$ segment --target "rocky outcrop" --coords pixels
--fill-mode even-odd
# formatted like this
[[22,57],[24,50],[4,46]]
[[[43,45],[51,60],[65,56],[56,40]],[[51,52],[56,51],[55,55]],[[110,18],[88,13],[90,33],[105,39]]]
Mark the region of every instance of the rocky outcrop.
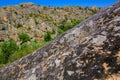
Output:
[[20,60],[13,63],[2,68],[0,72],[0,78],[4,80],[99,80],[106,80],[111,79],[113,80],[113,78],[119,80],[120,76],[119,71],[120,73],[120,6],[120,2],[117,2],[117,3],[93,16],[80,24],[64,33],[60,36],[55,39],[52,43],[44,47],[39,49],[33,53],[20,59]]
[[[52,36],[57,36],[58,34],[58,30],[60,25],[62,24],[66,25],[71,23],[71,21],[75,21],[73,20],[79,21],[91,16],[93,14],[94,9],[97,13],[100,9],[95,10],[97,9],[88,8],[74,7],[65,7],[57,8],[51,7],[39,6],[32,3],[22,3],[22,4],[15,6],[11,6],[1,7],[0,10],[0,34],[2,37],[1,36],[0,41],[4,41],[10,39],[12,39],[18,42],[19,40],[19,38],[17,36],[21,33],[26,33],[30,36],[31,40],[32,41],[36,40],[39,41],[43,40],[43,38],[44,34],[48,31],[50,31],[55,30],[56,32],[57,33]],[[42,37],[36,36],[36,34],[39,35],[43,36]]]

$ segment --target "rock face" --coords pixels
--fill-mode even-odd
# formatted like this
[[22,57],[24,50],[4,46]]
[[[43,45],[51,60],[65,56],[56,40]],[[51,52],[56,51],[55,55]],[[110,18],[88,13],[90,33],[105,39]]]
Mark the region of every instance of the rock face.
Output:
[[52,35],[55,36],[57,36],[58,30],[60,25],[63,24],[69,24],[73,21],[79,21],[91,16],[92,15],[93,15],[95,10],[97,13],[100,9],[87,8],[75,7],[65,7],[57,8],[51,7],[39,6],[32,3],[24,3],[16,6],[12,6],[2,7],[0,9],[0,42],[8,39],[12,39],[16,41],[19,41],[18,35],[21,33],[27,33],[30,37],[32,41],[36,40],[39,41],[43,40],[43,35],[44,37],[45,32],[55,30],[56,34]]
[[119,75],[120,69],[120,2],[117,2],[117,3],[93,16],[80,24],[64,33],[60,36],[55,39],[52,43],[44,47],[39,49],[33,53],[20,59],[20,60],[13,63],[2,68],[0,72],[0,79],[5,80],[99,80],[113,80],[113,78],[117,80],[119,80],[120,78],[120,73]]

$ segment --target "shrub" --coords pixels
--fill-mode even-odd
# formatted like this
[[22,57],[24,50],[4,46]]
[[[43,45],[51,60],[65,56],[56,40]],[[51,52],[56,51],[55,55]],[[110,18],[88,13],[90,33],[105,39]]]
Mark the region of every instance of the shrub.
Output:
[[72,21],[71,19],[71,24],[65,24],[65,22],[61,22],[63,23],[58,27],[60,28],[58,32],[60,34],[65,31],[72,28],[76,25],[80,23],[81,21],[82,23],[82,20],[78,20],[74,19]]
[[9,56],[14,53],[14,52],[18,50],[19,47],[17,45],[15,41],[12,40],[6,41],[2,43],[1,48],[1,53],[2,51],[1,56],[3,56],[4,59],[2,59],[3,62],[1,63],[7,63]]
[[17,15],[18,13],[15,11],[14,13]]
[[62,30],[64,30],[65,27],[64,24],[63,24],[58,27]]
[[24,49],[28,48],[28,44],[26,43],[25,43],[20,46],[20,50],[24,50]]
[[31,53],[37,49],[45,45],[46,44],[50,43],[49,42],[41,41],[43,42],[38,42],[34,41],[36,42],[30,42],[32,43],[28,44],[25,43],[20,46],[18,47],[20,47],[18,51],[11,55],[10,56],[8,60],[9,62],[10,63],[21,58],[22,57],[27,55]]
[[82,7],[78,6],[79,9],[82,9]]
[[59,29],[58,32],[60,34],[64,32],[63,30]]
[[23,25],[19,23],[17,26],[17,28],[23,27]]
[[97,13],[97,10],[93,9],[89,9],[91,8],[88,9],[93,13],[91,13],[92,15]]
[[27,30],[31,30],[31,29],[30,25],[27,29]]
[[49,31],[48,30],[44,36],[44,41],[50,41],[52,39],[51,36],[51,32]]
[[39,23],[35,18],[35,24],[38,25]]
[[51,34],[55,34],[56,33],[54,28],[51,33]]
[[29,35],[25,33],[21,33],[19,36],[20,42],[21,40],[23,44],[24,43],[28,41],[30,41],[30,39]]
[[0,53],[0,64],[5,64],[6,62],[4,54],[1,52]]

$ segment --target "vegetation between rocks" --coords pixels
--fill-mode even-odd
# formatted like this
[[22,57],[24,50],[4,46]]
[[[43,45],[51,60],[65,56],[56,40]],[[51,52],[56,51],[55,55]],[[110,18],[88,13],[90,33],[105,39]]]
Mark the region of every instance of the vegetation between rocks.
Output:
[[[61,34],[69,29],[73,28],[74,26],[78,24],[85,19],[89,17],[99,11],[101,9],[95,8],[96,9],[90,8],[83,8],[78,6],[74,7],[60,7],[56,8],[52,7],[39,6],[32,4],[22,4],[17,6],[10,8],[12,7],[3,7],[3,11],[2,9],[1,13],[6,14],[6,15],[0,17],[3,17],[3,19],[0,24],[1,24],[2,28],[1,30],[4,32],[9,32],[8,34],[6,33],[0,36],[7,36],[4,38],[5,37],[0,37],[0,42],[1,40],[0,47],[0,65],[2,66],[5,64],[10,63],[21,58],[22,57],[30,53],[31,53],[40,47],[41,47],[47,44],[51,41],[57,36]],[[10,16],[5,16],[10,12],[14,15]],[[35,36],[33,35],[37,35],[38,36]],[[5,26],[7,25],[8,27]],[[9,38],[10,40],[7,39]],[[34,8],[34,12],[33,10]],[[9,26],[9,30],[8,28]],[[27,10],[24,10],[25,9]],[[12,34],[9,34],[10,33]],[[11,40],[12,39],[14,40]],[[34,41],[35,40],[37,41]]]
[[7,40],[9,41],[2,42],[0,45],[0,66],[2,66],[7,63],[10,63],[21,58],[22,57],[30,53],[31,53],[40,47],[41,47],[49,43],[51,41],[46,41],[48,42],[44,41],[38,42],[39,41],[34,41],[29,44],[25,43],[24,43],[21,45],[17,45],[15,41],[11,40]]
[[[51,41],[53,40],[52,35],[53,35],[57,32],[53,29],[52,31],[46,31],[45,35],[44,36],[44,41],[31,41],[30,36],[26,33],[20,33],[18,37],[19,37],[19,39],[21,42],[21,44],[17,45],[17,42],[13,41],[15,40],[10,40],[2,42],[0,45],[0,66],[4,66],[2,65],[13,62],[16,60],[17,60],[26,55],[33,52],[34,51],[40,47],[44,46],[45,45]],[[66,31],[67,30],[72,28],[76,25],[82,21],[82,19],[80,20],[75,20],[75,19],[71,21],[71,24],[66,24],[66,20],[64,20],[60,26],[57,27],[59,27],[58,32],[58,34],[60,34]],[[30,42],[29,44],[27,43],[29,40]]]

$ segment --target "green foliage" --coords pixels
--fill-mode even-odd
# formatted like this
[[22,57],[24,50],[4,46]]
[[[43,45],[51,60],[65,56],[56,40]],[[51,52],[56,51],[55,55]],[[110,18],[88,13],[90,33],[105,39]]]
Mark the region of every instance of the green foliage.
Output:
[[62,24],[58,27],[62,30],[65,30],[65,26],[66,25]]
[[4,64],[8,61],[5,59],[5,57],[4,53],[0,52],[0,64]]
[[47,10],[47,7],[45,6],[42,7],[44,8],[42,9]]
[[17,26],[17,28],[23,27],[23,25],[19,23]]
[[35,15],[31,13],[31,14],[28,15],[31,17],[33,17]]
[[35,41],[30,43],[31,44],[23,43],[22,45],[18,46],[17,45],[13,40],[11,40],[3,42],[0,46],[0,66],[2,66],[7,63],[10,63],[21,58],[21,57],[26,56],[26,55],[31,53],[37,49],[45,45],[46,44],[50,43],[45,41],[39,42]]
[[37,49],[45,45],[46,44],[50,43],[49,42],[41,41],[43,42],[39,42],[33,41],[35,42],[31,42],[31,44],[27,44],[25,43],[20,46],[19,45],[19,50],[10,56],[8,60],[9,62],[10,63],[21,58],[21,57],[26,56],[26,55],[31,53]]
[[[1,50],[0,59],[0,63],[7,63],[9,56],[14,53],[14,52],[18,50],[18,47],[15,41],[11,40],[7,41],[6,41],[1,44]],[[2,57],[2,58],[1,59],[1,57]]]
[[58,34],[62,34],[64,31],[61,29],[59,29],[58,32]]
[[25,43],[20,46],[20,50],[24,50],[24,49],[28,48],[28,44],[26,43]]
[[38,25],[39,23],[35,18],[35,24]]
[[72,21],[71,19],[71,24],[69,24],[65,25],[65,21],[59,26],[60,30],[59,28],[58,32],[60,34],[65,31],[72,28],[76,25],[80,23],[82,20],[78,20],[74,19]]
[[31,29],[30,25],[27,29],[27,30],[31,30]]
[[82,7],[78,6],[79,9],[82,9]]
[[14,13],[17,15],[18,13],[15,11]]
[[89,9],[92,13],[92,15],[98,12],[96,11],[98,10],[93,9]]
[[23,44],[24,43],[28,41],[30,41],[30,39],[29,35],[25,33],[22,33],[20,34],[19,35],[20,42],[21,40]]
[[51,33],[51,34],[55,34],[56,33],[54,28]]
[[46,41],[46,42],[51,40],[52,39],[51,36],[51,32],[49,31],[48,30],[44,36],[44,41]]
[[83,8],[86,10],[87,10],[90,8],[88,7]]

